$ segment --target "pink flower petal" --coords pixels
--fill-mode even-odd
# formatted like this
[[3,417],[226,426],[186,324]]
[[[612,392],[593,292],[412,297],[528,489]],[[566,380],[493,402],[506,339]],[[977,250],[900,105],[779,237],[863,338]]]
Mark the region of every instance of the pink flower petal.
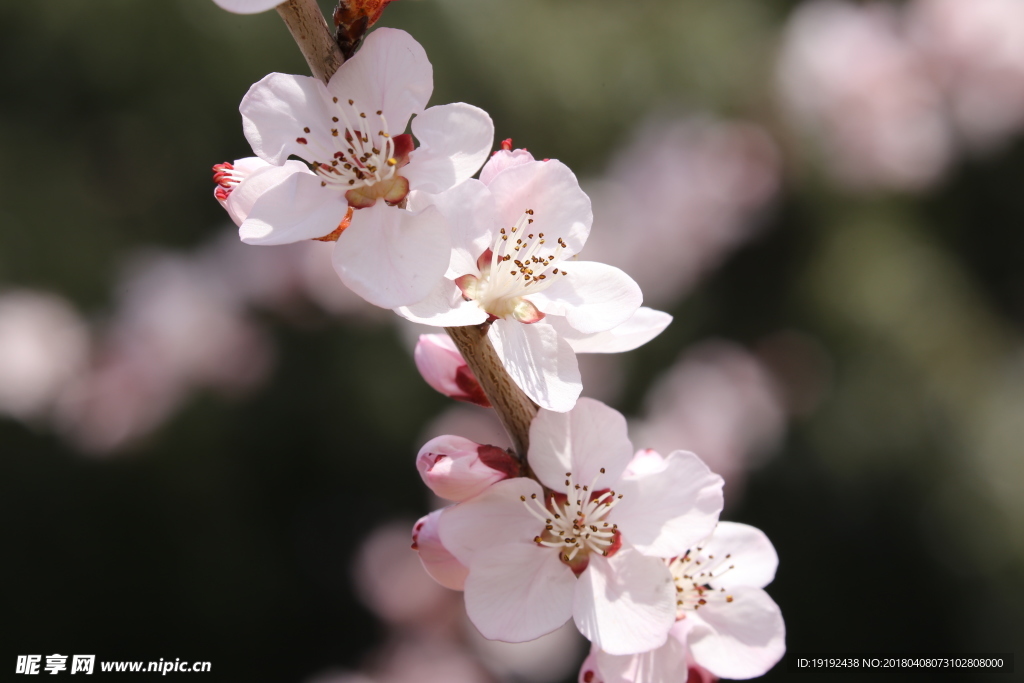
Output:
[[540,485],[528,478],[515,478],[497,482],[475,497],[448,508],[440,519],[439,534],[443,543],[462,563],[470,566],[476,555],[489,553],[498,546],[514,543],[530,543],[543,529],[543,524],[529,512],[522,498],[544,495]]
[[524,393],[542,408],[559,412],[569,411],[574,405],[583,387],[575,355],[568,343],[561,339],[555,330],[543,321],[527,325],[514,320],[497,319],[493,322],[488,332],[488,336],[505,369]]
[[391,136],[404,132],[411,115],[423,111],[433,90],[432,67],[421,45],[406,32],[397,29],[379,28],[368,35],[359,51],[339,68],[326,87],[330,94],[344,101],[353,100],[354,106],[369,115],[379,110],[383,111]]
[[343,197],[330,189],[322,187],[319,179],[311,173],[293,172],[276,184],[264,190],[254,202],[246,219],[239,228],[240,239],[248,244],[265,245],[281,245],[326,236],[335,230],[345,216],[348,207]]
[[672,322],[672,315],[645,307],[640,307],[628,320],[607,331],[589,334],[580,333],[564,320],[556,316],[551,317],[550,322],[568,342],[576,353],[615,353],[629,351],[644,345],[662,332]]
[[785,652],[785,625],[778,605],[761,588],[742,587],[729,591],[733,602],[711,601],[687,619],[695,619],[688,634],[688,642],[695,662],[719,677],[733,679],[746,679],[763,675],[779,661]]
[[437,510],[417,521],[413,528],[413,549],[417,551],[422,564],[426,572],[441,585],[454,590],[462,590],[469,570],[463,565],[443,546],[438,533],[438,526],[440,517],[444,510]]
[[575,176],[570,169],[556,159],[545,162],[536,161],[508,168],[493,178],[488,186],[497,201],[500,226],[514,226],[527,210],[533,210],[531,229],[537,233],[545,233],[547,239],[553,241],[562,238],[566,245],[562,258],[580,252],[589,234],[593,220],[590,199],[581,189]]
[[573,589],[577,582],[571,570],[559,560],[559,553],[531,542],[504,545],[477,555],[470,566],[470,573],[465,585],[466,610],[471,621],[486,638],[508,642],[525,642],[554,631],[565,623],[573,614]]
[[446,276],[453,280],[468,274],[479,275],[477,260],[490,246],[498,222],[494,199],[486,187],[476,179],[470,179],[440,194],[434,195],[418,194],[414,196],[417,209],[426,197],[426,203],[436,206],[447,219],[451,228],[452,256]]
[[240,105],[244,134],[257,156],[274,165],[282,165],[291,154],[309,160],[310,152],[308,145],[312,140],[332,138],[327,124],[333,115],[330,106],[331,95],[323,83],[312,77],[275,73],[271,73],[249,88]]
[[402,171],[402,175],[409,178],[411,188],[432,193],[443,192],[470,178],[480,169],[493,145],[494,127],[489,115],[481,109],[465,103],[454,103],[429,108],[418,115],[412,122],[412,131],[421,146],[412,152],[409,163]]
[[534,157],[526,149],[518,149],[512,150],[500,149],[494,153],[481,170],[479,178],[484,184],[488,184],[501,172],[508,168],[535,161]]
[[387,309],[416,303],[427,297],[443,278],[450,256],[448,224],[436,208],[428,207],[416,213],[378,203],[374,206],[354,212],[350,227],[344,231],[338,240],[333,259],[335,268],[344,283],[357,294],[371,303]]
[[658,453],[651,449],[643,449],[635,453],[624,473],[624,476],[633,478],[653,474],[657,474],[663,472],[668,466],[666,460]]
[[573,604],[573,617],[580,632],[598,647],[612,654],[633,654],[657,648],[666,642],[669,630],[675,622],[675,589],[671,574],[663,561],[642,555],[631,548],[624,547],[610,559],[592,554],[589,566],[578,579]]
[[731,555],[731,565],[724,585],[728,587],[748,586],[758,588],[762,588],[773,581],[778,564],[778,556],[771,542],[761,530],[749,525],[720,521],[710,538],[701,543],[703,555],[712,555],[720,557]]
[[598,649],[594,654],[595,666],[602,678],[602,683],[685,683],[687,674],[686,649],[684,645],[671,636],[662,646],[646,652],[632,655],[613,655]]
[[696,455],[683,451],[675,451],[667,457],[664,472],[647,473],[624,477],[615,490],[624,496],[609,513],[608,520],[618,524],[624,538],[644,554],[667,558],[680,556],[709,535],[714,529],[723,506],[722,479],[711,472]]
[[568,324],[580,333],[587,334],[607,331],[629,320],[639,308],[643,298],[639,286],[620,269],[601,263],[581,261],[568,263],[562,270],[567,273],[564,277],[558,277],[545,291],[528,296],[543,312],[555,315],[564,315]]
[[233,188],[225,201],[221,202],[235,224],[241,226],[248,216],[257,200],[261,198],[267,191],[283,182],[292,174],[301,173],[313,175],[303,162],[292,160],[287,161],[281,166],[269,164],[261,159],[255,157],[235,161],[234,166],[236,170],[247,174],[245,178]]
[[422,324],[445,327],[455,327],[481,324],[488,319],[488,314],[475,303],[464,299],[458,287],[451,280],[441,279],[427,297],[415,304],[396,308],[394,312],[411,321]]
[[619,412],[594,399],[580,398],[573,409],[565,414],[541,409],[531,425],[528,461],[535,474],[544,485],[554,490],[564,492],[566,473],[571,472],[575,482],[581,485],[588,485],[597,478],[595,489],[617,487],[616,483],[633,456],[633,447],[628,438],[626,420]]

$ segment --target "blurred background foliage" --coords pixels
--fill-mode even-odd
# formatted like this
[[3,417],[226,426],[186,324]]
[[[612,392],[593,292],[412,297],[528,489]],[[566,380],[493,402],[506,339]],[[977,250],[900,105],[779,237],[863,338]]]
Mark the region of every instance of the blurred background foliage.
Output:
[[[636,414],[648,387],[694,342],[719,337],[753,349],[778,331],[796,331],[814,347],[812,407],[796,413],[773,457],[749,473],[726,516],[763,528],[778,548],[782,566],[769,591],[784,611],[790,651],[1010,652],[1024,640],[1024,264],[1024,143],[1015,135],[982,153],[964,155],[933,185],[916,191],[851,189],[831,179],[786,117],[776,87],[776,57],[786,20],[801,2],[761,0],[401,0],[388,7],[380,24],[408,30],[423,44],[435,67],[434,103],[467,101],[490,112],[498,134],[542,157],[560,158],[584,178],[600,178],[650,116],[723,118],[757,123],[780,146],[781,185],[769,208],[757,213],[758,233],[670,308],[677,320],[659,339],[629,355],[616,407]],[[396,326],[336,316],[310,307],[295,314],[257,313],[272,338],[276,362],[262,386],[230,399],[206,390],[192,395],[166,424],[107,458],[88,455],[41,422],[0,417],[0,523],[8,559],[1,570],[7,667],[18,653],[95,653],[102,659],[175,658],[213,661],[212,680],[304,681],[329,668],[357,669],[386,632],[352,588],[350,568],[358,546],[380,522],[424,515],[430,503],[412,465],[426,424],[450,404],[423,384]],[[0,188],[0,289],[38,289],[60,295],[96,324],[113,317],[127,258],[141,249],[193,250],[221,233],[227,219],[211,196],[210,165],[249,154],[236,107],[249,85],[270,71],[308,72],[277,15],[232,16],[205,0],[96,0],[86,3],[0,3]],[[628,244],[634,225],[595,225]],[[921,680],[921,675],[872,673],[872,681]],[[626,168],[639,180],[656,167]],[[781,665],[767,679],[792,677]]]

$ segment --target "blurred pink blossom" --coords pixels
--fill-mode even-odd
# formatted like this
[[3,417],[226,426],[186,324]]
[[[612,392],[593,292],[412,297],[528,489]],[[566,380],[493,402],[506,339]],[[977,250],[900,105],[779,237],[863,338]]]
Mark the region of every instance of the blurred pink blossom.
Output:
[[58,296],[27,290],[11,290],[0,294],[0,412],[21,420],[33,420],[45,417],[66,386],[84,367],[88,358],[90,341],[88,327],[70,304]]
[[223,279],[221,270],[201,260],[175,255],[157,253],[135,259],[117,289],[121,295],[115,313],[102,336],[95,365],[80,378],[61,403],[60,424],[69,437],[87,450],[103,452],[113,450],[143,436],[161,424],[193,388],[212,388],[231,393],[245,390],[262,381],[271,364],[271,349],[264,333],[247,318],[243,302]]
[[[782,100],[793,120],[814,138],[821,151],[822,162],[839,183],[854,189],[920,190],[933,184],[943,173],[951,161],[953,142],[943,109],[942,96],[923,57],[907,40],[905,22],[898,8],[880,3],[861,5],[835,0],[816,0],[797,7],[783,35],[778,71]],[[974,1],[953,0],[963,5],[975,5]]]
[[966,141],[975,147],[988,147],[1001,142],[1024,126],[1024,3],[1017,0],[914,0],[907,9],[913,40],[928,60],[931,71],[946,92],[951,117]]
[[373,531],[361,545],[353,567],[353,577],[359,598],[383,621],[391,625],[447,633],[453,637],[462,630],[462,610],[460,596],[437,583],[424,571],[416,552],[410,549],[410,521],[401,521],[379,527]]
[[782,393],[773,375],[752,355],[736,345],[720,341],[704,343],[688,351],[650,390],[645,400],[645,418],[631,422],[630,430],[636,446],[665,452],[681,448],[698,453],[710,469],[725,478],[728,491],[726,501],[736,501],[738,487],[742,486],[745,472],[756,457],[773,449],[782,437],[786,422],[786,409]]
[[756,233],[756,214],[767,205],[778,189],[780,169],[779,151],[764,131],[755,125],[694,118],[671,122],[652,120],[643,126],[632,143],[614,155],[605,178],[585,184],[592,199],[596,225],[582,257],[617,266],[634,278],[644,292],[644,304],[661,308],[677,301],[703,276],[718,265],[730,251]]

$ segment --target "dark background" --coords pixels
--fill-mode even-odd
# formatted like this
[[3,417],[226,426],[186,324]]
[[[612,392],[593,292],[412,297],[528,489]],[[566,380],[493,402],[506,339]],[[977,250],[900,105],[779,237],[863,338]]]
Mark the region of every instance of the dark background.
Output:
[[[689,343],[712,336],[750,344],[779,329],[800,329],[827,349],[831,371],[829,389],[813,414],[793,420],[780,453],[751,475],[729,518],[762,527],[780,551],[780,572],[768,590],[784,611],[790,652],[1012,652],[1024,637],[1024,512],[1020,500],[1024,411],[1024,144],[1019,138],[984,157],[962,160],[936,188],[917,194],[852,194],[830,185],[785,149],[785,184],[762,232],[672,311],[680,322],[635,355],[621,410],[636,410],[647,383]],[[85,456],[48,429],[0,417],[0,595],[4,670],[21,654],[95,653],[101,658],[212,660],[214,672],[202,680],[303,681],[327,667],[356,668],[385,633],[351,588],[350,563],[360,541],[383,520],[418,517],[429,503],[411,462],[423,425],[449,403],[422,382],[391,325],[348,326],[323,313],[297,326],[267,316],[279,356],[266,385],[236,401],[201,392],[156,433],[108,459]],[[6,3],[0,9],[0,285],[58,292],[91,317],[109,312],[120,261],[142,245],[188,250],[222,229],[226,217],[210,196],[209,166],[248,154],[236,107],[249,85],[271,71],[306,73],[305,65],[275,13],[235,17],[204,0]],[[399,0],[386,10],[381,25],[405,28],[423,43],[436,69],[433,103],[467,101],[490,111],[498,132],[542,156],[562,159],[581,176],[597,176],[646,111],[703,111],[760,122],[786,140],[772,93],[771,54],[792,2],[743,0],[459,2],[455,0]],[[859,672],[835,680],[933,680],[934,675]],[[811,679],[778,667],[765,680]],[[976,673],[948,680],[983,680]]]

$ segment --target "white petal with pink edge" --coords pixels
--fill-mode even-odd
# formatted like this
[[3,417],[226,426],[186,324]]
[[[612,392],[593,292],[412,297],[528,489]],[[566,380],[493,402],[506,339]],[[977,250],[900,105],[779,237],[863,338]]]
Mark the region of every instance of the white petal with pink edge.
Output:
[[379,28],[368,35],[359,51],[339,68],[326,87],[330,94],[343,102],[353,100],[354,106],[369,116],[380,110],[393,135],[403,132],[413,114],[423,111],[433,91],[432,67],[421,45],[407,33],[397,29]]
[[633,654],[657,648],[664,644],[676,615],[674,596],[675,590],[671,574],[663,561],[642,555],[631,548],[625,546],[610,558],[591,554],[589,566],[580,576],[576,584],[573,605],[573,617],[580,632],[598,647],[612,654]]
[[310,173],[294,172],[288,174],[276,184],[264,190],[252,205],[246,219],[239,228],[239,235],[244,243],[259,245],[282,245],[326,236],[336,230],[347,213],[347,203],[334,192],[322,187],[319,179]]
[[493,322],[488,331],[488,336],[505,369],[527,396],[542,408],[558,412],[565,412],[572,409],[582,390],[582,383],[575,355],[568,343],[550,326],[541,321],[533,324],[524,324],[514,320],[497,319]]
[[598,262],[570,262],[562,269],[567,275],[555,279],[547,289],[529,297],[545,314],[564,315],[567,323],[579,333],[590,334],[609,330],[629,320],[637,311],[643,300],[642,293],[636,282],[620,269]]
[[683,451],[675,451],[667,457],[665,469],[661,472],[636,474],[622,478],[616,489],[623,497],[609,514],[608,519],[618,524],[624,538],[645,554],[666,558],[682,555],[710,534],[714,529],[723,506],[722,479],[711,472],[696,455]]
[[526,211],[532,210],[530,230],[538,234],[543,233],[551,242],[560,238],[567,244],[559,259],[578,253],[583,246],[589,234],[593,220],[590,198],[581,189],[575,176],[569,168],[557,160],[551,160],[544,162],[536,161],[508,168],[496,176],[488,185],[497,202],[499,222],[501,226],[512,226],[518,223]]
[[465,600],[467,613],[471,621],[486,638],[508,642],[526,642],[551,632],[563,625],[573,615],[573,588],[577,581],[570,568],[560,561],[558,554],[531,543],[516,543],[501,546],[477,555],[470,566],[470,573],[465,584]]
[[544,485],[556,491],[563,491],[566,474],[571,472],[575,482],[581,485],[595,484],[591,490],[617,486],[617,481],[633,456],[633,447],[628,438],[626,420],[619,412],[594,399],[580,398],[571,411],[564,413],[541,410],[531,423],[528,461],[535,474]]
[[335,268],[345,285],[370,303],[386,308],[395,308],[416,303],[427,297],[443,278],[450,256],[450,248],[448,224],[436,208],[428,207],[417,213],[387,206],[381,201],[374,206],[354,212],[350,226],[339,236],[333,259]]
[[733,679],[747,679],[763,675],[779,661],[785,652],[785,625],[778,605],[761,589],[750,587],[739,587],[729,591],[733,599],[730,603],[720,602],[710,603],[687,619],[693,618],[688,635],[688,643],[695,662],[719,677]]
[[402,170],[402,174],[410,181],[410,188],[432,193],[439,193],[469,179],[480,169],[493,145],[494,129],[490,116],[483,110],[465,103],[453,103],[428,108],[413,119],[411,130],[421,145],[410,154],[408,165]]
[[437,510],[417,521],[413,528],[413,548],[417,550],[422,564],[427,573],[440,584],[453,590],[462,590],[469,570],[463,565],[443,546],[438,533],[438,523],[443,510]]

